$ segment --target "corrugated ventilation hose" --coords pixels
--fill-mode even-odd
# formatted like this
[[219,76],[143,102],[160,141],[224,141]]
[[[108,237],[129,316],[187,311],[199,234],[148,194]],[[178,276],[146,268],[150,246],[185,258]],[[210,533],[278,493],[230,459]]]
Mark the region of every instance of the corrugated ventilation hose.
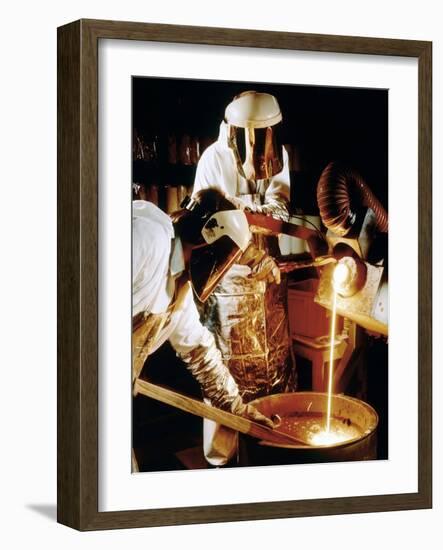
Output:
[[[317,199],[322,221],[326,227],[338,235],[342,236],[346,235],[354,223],[356,216],[356,207],[365,206],[372,209],[375,215],[378,232],[388,232],[388,215],[385,209],[369,188],[363,179],[357,172],[338,163],[332,162],[322,171],[317,187]],[[359,204],[352,204],[353,200],[358,200]]]

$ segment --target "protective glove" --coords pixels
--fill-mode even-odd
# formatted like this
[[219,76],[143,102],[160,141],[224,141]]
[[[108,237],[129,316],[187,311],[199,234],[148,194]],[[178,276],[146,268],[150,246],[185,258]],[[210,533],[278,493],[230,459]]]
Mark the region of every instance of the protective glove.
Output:
[[237,397],[232,404],[231,408],[231,412],[240,416],[242,416],[260,424],[264,425],[272,429],[272,428],[276,427],[272,420],[261,413],[251,404],[244,404],[240,396]]
[[256,280],[262,280],[270,283],[274,282],[280,285],[281,279],[280,271],[277,264],[270,256],[266,255],[257,265],[252,268],[252,273],[248,276],[253,278]]
[[249,266],[251,270],[249,277],[258,280],[262,280],[270,283],[273,282],[279,284],[281,280],[280,270],[272,257],[268,256],[266,252],[258,248],[255,244],[251,242],[239,260],[239,264]]
[[275,196],[270,199],[268,197],[266,204],[246,204],[246,202],[239,197],[226,194],[226,198],[238,209],[265,215],[270,215],[283,220],[288,221],[289,217],[288,206],[288,202],[284,197]]

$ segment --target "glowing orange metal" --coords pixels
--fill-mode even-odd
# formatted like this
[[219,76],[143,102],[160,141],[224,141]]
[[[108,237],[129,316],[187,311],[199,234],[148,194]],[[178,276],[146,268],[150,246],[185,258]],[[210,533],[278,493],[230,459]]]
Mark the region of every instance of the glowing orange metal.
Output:
[[331,404],[332,400],[332,389],[333,373],[334,351],[335,338],[336,326],[336,316],[337,296],[337,292],[335,288],[333,288],[333,302],[331,322],[330,349],[329,365],[328,382],[328,392],[327,411],[326,432],[329,433],[330,431]]

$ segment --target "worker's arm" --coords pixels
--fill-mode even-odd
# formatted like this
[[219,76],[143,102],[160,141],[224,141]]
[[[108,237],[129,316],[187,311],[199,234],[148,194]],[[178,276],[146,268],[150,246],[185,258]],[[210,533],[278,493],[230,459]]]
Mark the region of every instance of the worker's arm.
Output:
[[283,168],[281,172],[271,178],[264,194],[262,205],[256,205],[252,206],[244,201],[241,196],[237,196],[235,191],[237,174],[233,164],[231,168],[233,181],[225,181],[221,179],[231,172],[226,165],[224,169],[218,164],[222,161],[216,153],[214,149],[209,148],[203,154],[197,166],[193,190],[193,194],[202,189],[210,187],[215,187],[226,194],[227,198],[233,202],[237,208],[248,208],[259,213],[270,214],[280,218],[287,219],[289,215],[288,207],[290,200],[290,182],[288,156],[285,148],[283,148]]
[[263,205],[255,207],[258,213],[269,214],[287,220],[289,216],[290,190],[290,181],[288,155],[286,150],[283,146],[283,168],[281,172],[271,178],[265,193]]
[[[288,154],[283,147],[283,167],[282,171],[270,179],[263,196],[263,204],[255,204],[251,205],[250,202],[246,202],[241,196],[232,197],[228,195],[228,198],[235,204],[237,208],[243,209],[262,214],[271,215],[284,220],[289,219],[290,187],[290,181],[288,159]],[[264,185],[265,180],[260,180],[257,184],[257,192],[263,193],[259,186]]]
[[213,335],[201,324],[197,309],[194,303],[191,292],[189,292],[180,311],[176,314],[181,316],[170,338],[170,343],[187,366],[190,371],[200,384],[204,394],[214,406],[227,410],[236,414],[243,415],[272,427],[273,423],[261,414],[253,407],[244,404],[239,392],[237,384],[222,360],[221,354],[216,345]]
[[218,189],[223,193],[227,193],[227,189],[224,186],[221,180],[222,167],[218,165],[220,161],[216,152],[213,146],[209,146],[203,153],[197,164],[195,177],[193,187],[193,195],[199,191],[210,187]]
[[264,251],[256,246],[254,242],[251,242],[238,261],[239,264],[248,266],[251,270],[249,277],[253,278],[256,280],[262,280],[270,283],[273,282],[280,284],[281,280],[280,270],[275,260]]

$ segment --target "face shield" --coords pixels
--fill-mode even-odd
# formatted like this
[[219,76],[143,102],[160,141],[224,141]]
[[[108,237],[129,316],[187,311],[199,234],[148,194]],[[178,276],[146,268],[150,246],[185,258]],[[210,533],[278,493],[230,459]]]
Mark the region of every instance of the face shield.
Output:
[[225,116],[228,127],[228,145],[233,152],[239,174],[246,179],[255,181],[272,177],[283,170],[283,154],[281,136],[281,125],[282,117],[278,103],[274,96],[265,93],[249,92],[244,92],[230,103],[226,109]]
[[239,210],[219,211],[211,216],[202,229],[202,235],[205,242],[192,250],[189,268],[189,275],[192,287],[195,294],[201,302],[205,302],[223,276],[238,259],[247,247],[250,240],[250,235],[248,223],[245,214]]
[[233,150],[239,172],[245,179],[253,181],[270,178],[281,172],[283,168],[283,161],[281,137],[281,124],[264,128],[242,128],[231,126],[229,130],[230,136],[229,140],[231,149]]

